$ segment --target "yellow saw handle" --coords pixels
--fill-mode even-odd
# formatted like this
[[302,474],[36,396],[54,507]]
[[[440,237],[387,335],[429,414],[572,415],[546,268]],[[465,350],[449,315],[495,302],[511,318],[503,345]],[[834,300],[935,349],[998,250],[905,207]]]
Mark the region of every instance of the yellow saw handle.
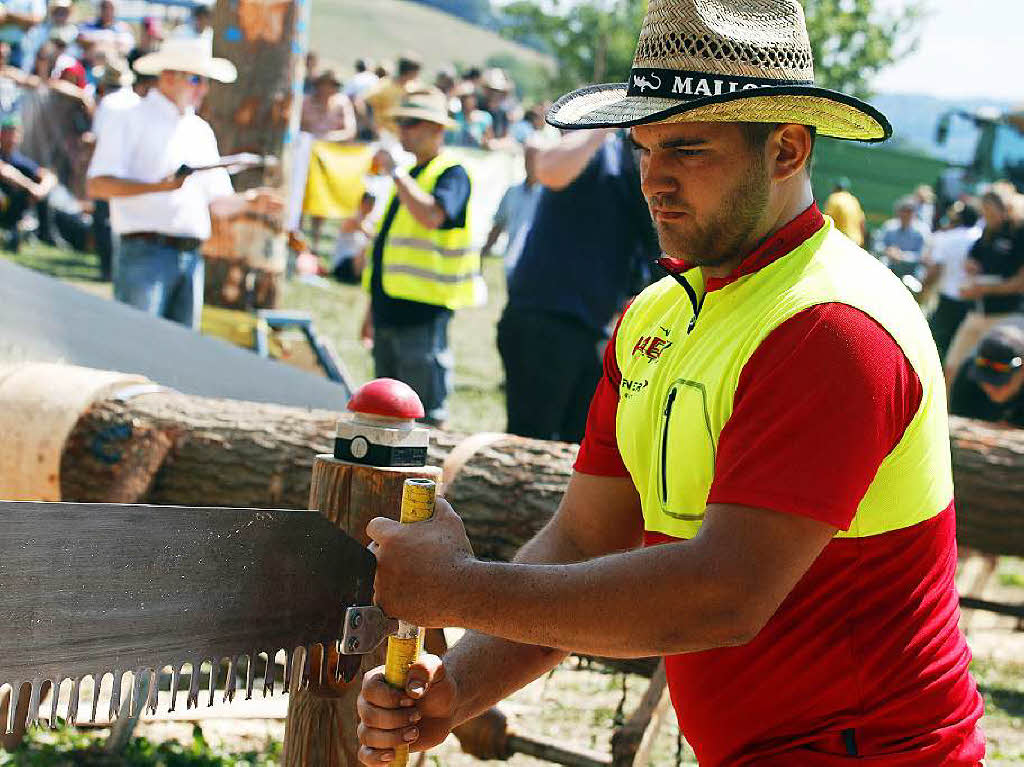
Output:
[[[416,661],[423,647],[424,629],[400,620],[398,632],[388,638],[385,668],[385,680],[394,687],[404,690],[409,667]],[[403,488],[400,522],[406,524],[429,520],[434,514],[436,491],[436,483],[430,479],[406,479]],[[403,744],[395,749],[395,758],[391,763],[392,767],[406,767],[409,756],[409,747]]]

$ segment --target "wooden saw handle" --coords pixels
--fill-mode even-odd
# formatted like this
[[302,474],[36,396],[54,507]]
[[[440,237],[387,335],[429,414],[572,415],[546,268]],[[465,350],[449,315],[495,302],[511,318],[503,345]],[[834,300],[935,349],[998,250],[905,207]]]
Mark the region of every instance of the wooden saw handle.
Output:
[[[404,690],[406,684],[409,667],[415,662],[423,648],[424,632],[422,628],[400,621],[398,633],[387,639],[387,651],[385,665],[385,680],[394,687]],[[436,484],[433,480],[416,478],[404,480],[400,521],[404,524],[426,521],[433,517],[436,497]],[[390,763],[395,767],[406,767],[409,756],[409,745],[403,745],[396,748],[395,759]]]

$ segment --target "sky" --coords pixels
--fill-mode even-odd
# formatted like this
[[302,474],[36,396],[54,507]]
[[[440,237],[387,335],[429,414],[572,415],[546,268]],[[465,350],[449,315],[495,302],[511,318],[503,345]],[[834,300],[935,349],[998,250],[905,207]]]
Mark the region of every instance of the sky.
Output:
[[[875,90],[892,93],[921,93],[949,99],[977,98],[1024,103],[1024,37],[1024,0],[923,0],[931,12],[922,24],[920,45],[915,53],[881,73],[873,83]],[[899,8],[907,5],[907,0],[877,0],[879,7],[886,9]],[[609,0],[561,0],[562,4],[578,2],[609,2]],[[498,6],[510,0],[493,0]]]
[[[874,81],[875,90],[885,92],[907,92],[924,93],[943,98],[987,98],[1024,104],[1024,10],[1024,0],[928,0],[932,12],[922,25],[921,40],[917,52],[882,72]],[[903,0],[880,0],[882,6],[902,6]]]

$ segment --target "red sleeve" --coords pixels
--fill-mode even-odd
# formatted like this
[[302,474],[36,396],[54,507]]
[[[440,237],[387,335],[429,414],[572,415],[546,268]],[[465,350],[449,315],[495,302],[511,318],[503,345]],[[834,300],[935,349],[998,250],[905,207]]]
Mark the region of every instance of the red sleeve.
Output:
[[574,467],[577,472],[600,476],[623,477],[629,476],[618,449],[616,437],[616,418],[621,378],[615,355],[615,343],[622,319],[621,316],[604,351],[603,373],[591,402],[584,437]]
[[797,514],[847,529],[879,466],[899,441],[918,409],[923,395],[920,380],[895,340],[879,324],[863,312],[843,304],[823,304],[799,313],[773,331],[750,358],[740,376],[732,415],[721,433],[708,503],[728,503]]

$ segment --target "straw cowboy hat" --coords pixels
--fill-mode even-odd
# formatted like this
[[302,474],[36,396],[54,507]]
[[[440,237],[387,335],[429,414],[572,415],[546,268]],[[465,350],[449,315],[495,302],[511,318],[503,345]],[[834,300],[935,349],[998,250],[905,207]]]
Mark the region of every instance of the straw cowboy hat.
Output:
[[109,88],[117,88],[130,86],[135,82],[135,77],[128,65],[125,61],[116,58],[107,61],[100,79],[100,85]]
[[440,90],[432,88],[407,93],[398,107],[391,111],[390,118],[397,120],[404,118],[415,119],[431,122],[447,127],[453,127],[456,123],[449,117],[448,104],[448,98]]
[[166,69],[204,76],[225,83],[233,83],[237,77],[236,66],[227,59],[212,57],[212,39],[205,37],[171,37],[163,42],[158,50],[137,59],[134,63],[134,68],[137,73],[143,75],[157,75]]
[[749,122],[796,123],[815,127],[820,135],[871,142],[889,139],[893,128],[881,112],[857,98],[814,85],[812,56],[803,11],[798,0],[649,0],[628,82],[587,86],[561,97],[552,107],[546,120],[556,127],[566,129],[632,126],[657,122]]

